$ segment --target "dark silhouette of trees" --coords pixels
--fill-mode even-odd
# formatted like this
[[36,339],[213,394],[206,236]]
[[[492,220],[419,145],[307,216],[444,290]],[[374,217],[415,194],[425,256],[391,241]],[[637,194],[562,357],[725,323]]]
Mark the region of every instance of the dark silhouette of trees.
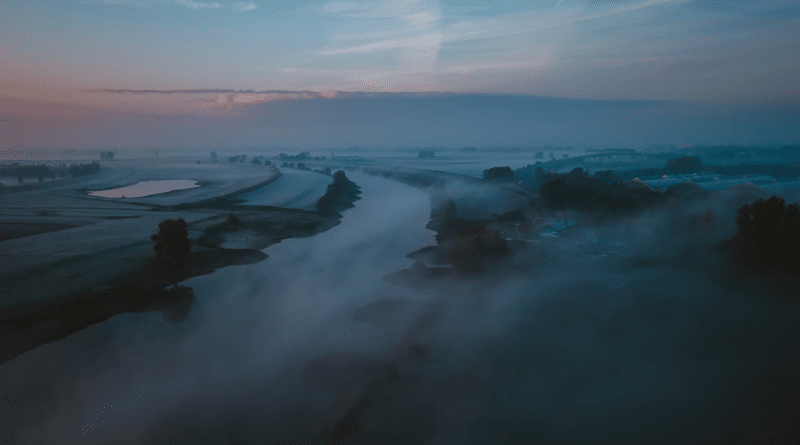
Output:
[[594,173],[594,178],[602,181],[607,184],[619,183],[621,182],[614,172],[610,170],[603,171],[598,171]]
[[73,176],[83,176],[95,173],[100,171],[100,166],[97,162],[93,162],[90,164],[75,164],[70,166],[70,171]]
[[211,151],[210,154],[210,158],[211,160],[216,162],[218,158],[218,155],[216,151]]
[[425,227],[436,232],[436,241],[441,245],[449,241],[470,227],[472,223],[468,220],[462,219],[458,217],[455,203],[452,199],[446,198],[439,198],[437,205],[432,201],[431,217],[429,222]]
[[297,155],[289,155],[285,153],[280,153],[278,156],[279,160],[284,162],[291,161],[304,161],[310,159],[310,154],[308,151],[304,151]]
[[750,205],[746,204],[739,209],[736,220],[737,232],[733,239],[722,245],[736,261],[757,270],[776,269],[796,274],[800,273],[800,208],[797,203],[786,206],[784,199],[773,196],[765,200],[760,198]]
[[514,172],[511,168],[506,166],[507,167],[493,167],[483,171],[483,178],[488,181],[499,182],[516,182],[516,177]]
[[236,156],[232,156],[228,158],[229,163],[235,163],[239,161],[239,157],[238,155]]
[[360,189],[355,183],[347,179],[344,171],[340,170],[333,174],[333,183],[328,185],[326,192],[317,202],[316,207],[319,212],[328,214],[332,213],[336,213],[348,208],[354,207],[353,202],[359,199]]
[[543,159],[544,157],[544,153],[542,152],[536,152],[535,154],[535,158],[538,159]]
[[448,261],[459,274],[474,274],[484,271],[490,262],[498,261],[510,254],[510,249],[506,240],[500,236],[498,231],[488,228],[483,224],[477,224],[456,238],[452,243],[448,253]]
[[668,160],[664,168],[666,173],[676,174],[695,173],[699,171],[702,165],[702,162],[699,158],[691,156],[685,156]]
[[178,220],[166,219],[159,223],[158,228],[158,232],[150,237],[154,244],[153,248],[158,258],[163,258],[168,257],[177,262],[186,258],[191,251],[191,239],[188,235],[188,229],[186,221],[180,217]]

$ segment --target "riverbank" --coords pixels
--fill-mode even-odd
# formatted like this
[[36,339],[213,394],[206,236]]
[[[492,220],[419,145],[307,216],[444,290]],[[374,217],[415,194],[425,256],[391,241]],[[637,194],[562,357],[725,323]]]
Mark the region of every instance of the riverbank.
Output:
[[[259,206],[243,206],[236,200],[224,199],[204,204],[195,204],[182,211],[148,211],[129,219],[113,220],[59,232],[53,232],[6,241],[3,246],[15,254],[4,257],[0,264],[2,275],[0,290],[4,297],[0,304],[0,363],[43,344],[63,338],[88,326],[121,313],[160,309],[169,304],[165,288],[194,277],[208,274],[231,265],[253,264],[268,258],[261,250],[288,238],[309,237],[338,225],[342,216],[338,213],[327,213]],[[193,251],[183,263],[177,264],[155,259],[149,235],[156,232],[159,221],[182,218],[187,221],[190,235],[195,239]]]

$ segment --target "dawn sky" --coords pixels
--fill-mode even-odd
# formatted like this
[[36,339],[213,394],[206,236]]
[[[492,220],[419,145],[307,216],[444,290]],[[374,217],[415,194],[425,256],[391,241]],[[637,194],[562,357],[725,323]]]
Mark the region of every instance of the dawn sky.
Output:
[[[11,0],[0,3],[0,114],[12,120],[27,115],[29,124],[0,131],[0,147],[6,149],[107,144],[119,134],[119,146],[136,146],[132,128],[146,129],[154,115],[191,120],[186,113],[206,119],[210,113],[234,121],[258,112],[254,105],[264,102],[341,100],[353,92],[406,93],[441,92],[469,95],[500,94],[600,100],[654,101],[749,106],[794,114],[800,101],[800,0],[600,0],[462,1],[408,0],[369,2],[281,0],[243,2],[175,0],[70,0],[39,2]],[[772,141],[791,142],[800,137],[791,127],[781,126]],[[59,125],[71,128],[86,124],[88,131],[57,140]],[[720,134],[719,144],[738,141],[732,134]],[[362,128],[355,124],[344,140],[353,140]],[[226,146],[211,134],[208,146]],[[403,119],[393,110],[388,110],[386,119]],[[242,144],[260,144],[256,133]],[[306,131],[321,131],[310,120]],[[92,121],[91,116],[101,116],[110,122]],[[497,143],[519,143],[522,137]],[[492,141],[488,134],[476,144]],[[683,135],[686,142],[693,141],[691,133]],[[451,111],[456,115],[468,101]],[[334,137],[329,143],[346,143]]]

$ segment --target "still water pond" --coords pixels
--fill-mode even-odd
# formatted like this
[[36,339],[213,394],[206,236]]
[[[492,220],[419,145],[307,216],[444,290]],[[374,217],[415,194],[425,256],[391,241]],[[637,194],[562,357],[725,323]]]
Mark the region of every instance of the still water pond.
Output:
[[159,180],[157,181],[143,181],[133,185],[114,189],[90,192],[89,195],[107,198],[137,198],[179,190],[189,189],[199,187],[196,181],[192,180]]

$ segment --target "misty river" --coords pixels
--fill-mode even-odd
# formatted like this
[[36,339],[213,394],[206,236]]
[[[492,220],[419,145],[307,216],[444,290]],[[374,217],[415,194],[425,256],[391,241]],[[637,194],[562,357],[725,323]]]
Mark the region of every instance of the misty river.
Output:
[[[187,311],[122,314],[56,342],[41,346],[0,366],[0,381],[3,385],[0,426],[8,444],[112,443],[116,444],[357,443],[320,433],[346,414],[336,407],[354,407],[367,425],[341,427],[360,440],[377,434],[373,443],[415,444],[560,443],[770,443],[771,431],[797,429],[786,421],[800,398],[797,305],[777,302],[751,289],[738,289],[699,269],[657,267],[610,271],[577,254],[570,266],[544,264],[531,274],[440,283],[420,292],[386,283],[383,277],[413,264],[405,255],[431,243],[429,194],[390,180],[352,172],[347,176],[362,187],[362,199],[343,213],[341,224],[313,237],[289,239],[265,249],[268,259],[253,265],[229,267],[180,283],[193,289],[195,299]],[[436,313],[434,328],[427,331],[418,321]]]
[[[0,379],[7,389],[3,397],[13,401],[14,413],[5,412],[3,422],[13,435],[12,443],[172,443],[171,436],[184,437],[199,429],[203,435],[186,443],[227,443],[227,437],[241,436],[270,441],[282,434],[274,428],[290,428],[288,418],[300,428],[311,418],[298,413],[306,405],[326,408],[333,396],[295,382],[296,368],[313,358],[338,351],[378,351],[403,332],[401,319],[396,333],[353,320],[353,311],[381,298],[415,299],[421,295],[384,283],[382,277],[412,264],[404,255],[428,244],[431,232],[425,228],[430,212],[428,194],[388,179],[352,173],[350,178],[362,187],[362,199],[345,212],[340,225],[313,237],[288,239],[266,249],[269,259],[253,265],[228,267],[181,283],[194,289],[195,300],[184,320],[169,323],[160,312],[122,314],[54,343],[44,345],[0,366]],[[295,431],[284,432],[289,438]]]

